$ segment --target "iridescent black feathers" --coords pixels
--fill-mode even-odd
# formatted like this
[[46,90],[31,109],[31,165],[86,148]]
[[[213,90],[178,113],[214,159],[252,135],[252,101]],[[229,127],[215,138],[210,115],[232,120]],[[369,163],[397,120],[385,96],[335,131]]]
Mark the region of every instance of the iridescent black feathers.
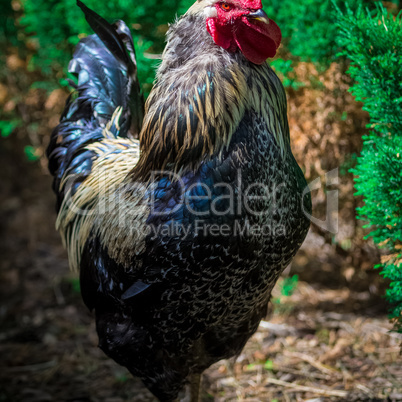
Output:
[[78,45],[69,66],[69,72],[76,76],[78,80],[77,84],[71,83],[78,91],[69,97],[64,112],[61,117],[60,122],[52,134],[50,143],[47,150],[50,172],[55,176],[54,189],[58,195],[58,205],[59,209],[65,196],[65,186],[62,182],[63,177],[70,176],[75,173],[74,180],[69,181],[69,191],[74,191],[90,174],[94,153],[87,150],[88,145],[100,141],[103,137],[103,131],[118,106],[122,108],[118,124],[120,137],[132,136],[138,136],[142,125],[144,103],[138,80],[136,75],[137,71],[134,52],[134,44],[128,27],[121,20],[112,26],[80,2],[78,2],[86,14],[87,20],[100,33],[83,38]]
[[[113,92],[113,95],[122,97],[114,99],[116,104],[122,107],[124,112],[129,107],[131,112],[127,116],[133,121],[128,126],[132,135],[138,137],[141,130],[144,113],[144,101],[137,75],[137,67],[135,55],[135,49],[132,36],[130,31],[126,24],[122,21],[118,20],[112,25],[92,10],[85,6],[81,1],[77,0],[77,5],[81,8],[85,15],[87,21],[96,34],[101,40],[108,50],[120,63],[120,71],[124,72],[128,81],[118,85],[117,91]],[[107,73],[108,69],[103,71]]]

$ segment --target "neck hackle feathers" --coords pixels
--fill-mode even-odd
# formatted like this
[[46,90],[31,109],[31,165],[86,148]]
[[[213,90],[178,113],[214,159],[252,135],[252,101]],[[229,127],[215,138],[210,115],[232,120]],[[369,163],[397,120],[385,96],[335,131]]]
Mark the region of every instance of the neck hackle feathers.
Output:
[[[205,26],[206,19],[202,8],[196,3],[188,14],[170,28],[167,38],[167,44],[153,90],[147,100],[142,132],[140,133],[141,155],[139,162],[133,170],[134,180],[148,180],[152,172],[166,170],[177,173],[197,169],[201,162],[219,154],[227,147],[247,108],[266,113],[270,103],[269,96],[266,92],[270,90],[269,85],[262,83],[256,69],[260,69],[269,82],[270,68],[266,63],[260,67],[249,63],[240,52],[229,52],[214,43]],[[278,143],[285,149],[286,130],[282,127],[278,130],[273,128],[273,132],[280,137]],[[247,2],[256,5],[259,1]]]

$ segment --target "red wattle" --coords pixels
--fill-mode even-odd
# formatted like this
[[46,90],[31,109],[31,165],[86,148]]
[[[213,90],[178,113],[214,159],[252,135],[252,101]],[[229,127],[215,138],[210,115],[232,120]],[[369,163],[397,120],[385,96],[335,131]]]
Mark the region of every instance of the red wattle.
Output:
[[219,25],[215,19],[209,18],[207,21],[207,29],[216,44],[223,48],[227,50],[234,51],[235,42],[230,28],[226,26]]
[[274,57],[281,41],[281,31],[275,22],[271,20],[268,25],[261,23],[252,23],[245,17],[238,25],[236,30],[233,32],[235,41],[238,46],[246,58],[254,64],[263,64],[267,58],[271,58]]
[[251,62],[255,64],[263,64],[267,58],[274,57],[282,39],[280,28],[273,20],[269,20],[269,24],[253,20],[249,20],[247,16],[243,16],[233,24],[222,23],[216,18],[207,18],[207,29],[216,44],[225,49],[233,53],[238,47],[245,57]]

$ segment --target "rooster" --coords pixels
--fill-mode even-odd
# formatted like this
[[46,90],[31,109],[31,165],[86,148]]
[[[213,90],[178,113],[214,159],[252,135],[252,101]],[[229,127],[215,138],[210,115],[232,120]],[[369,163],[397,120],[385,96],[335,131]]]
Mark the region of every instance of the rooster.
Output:
[[303,174],[291,153],[285,92],[280,81],[265,60],[275,55],[281,41],[280,28],[264,13],[260,0],[198,0],[167,32],[167,42],[153,88],[144,107],[138,79],[133,40],[128,28],[121,20],[112,25],[78,1],[95,34],[80,40],[68,70],[77,76],[76,91],[69,99],[59,124],[54,131],[47,151],[57,199],[57,228],[61,234],[72,269],[79,270],[82,296],[86,305],[95,312],[99,346],[108,356],[140,378],[148,389],[162,401],[174,401],[187,386],[193,402],[198,400],[200,374],[213,363],[238,354],[266,314],[272,288],[303,242],[309,227],[310,197]]

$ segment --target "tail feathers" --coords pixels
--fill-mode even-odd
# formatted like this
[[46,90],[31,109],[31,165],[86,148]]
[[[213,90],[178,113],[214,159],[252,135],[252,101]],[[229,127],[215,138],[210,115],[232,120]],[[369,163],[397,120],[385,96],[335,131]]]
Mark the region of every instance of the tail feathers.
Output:
[[87,117],[93,117],[97,119],[100,125],[106,124],[118,106],[122,106],[125,112],[125,120],[129,120],[131,116],[129,108],[129,99],[128,92],[129,80],[123,67],[109,51],[105,48],[103,43],[95,34],[81,40],[69,65],[69,72],[78,77],[78,91],[79,95],[75,104],[71,104],[65,111],[64,117],[69,120],[75,120]]
[[[47,150],[50,171],[55,178],[53,188],[58,197],[58,209],[62,202],[66,191],[65,177],[74,178],[73,183],[69,182],[69,189],[73,191],[88,177],[91,172],[93,161],[96,157],[95,153],[86,149],[90,144],[100,141],[110,134],[123,137],[129,137],[138,135],[142,124],[144,103],[137,77],[137,69],[135,59],[134,44],[128,27],[121,20],[112,25],[78,1],[78,5],[82,8],[85,13],[87,20],[96,33],[81,40],[69,65],[69,72],[78,78],[77,84],[71,84],[77,91],[68,99],[59,124],[52,133],[51,140]],[[113,123],[118,129],[110,131],[105,135],[105,129],[118,107],[119,120]]]
[[[97,35],[102,41],[105,45],[114,55],[119,61],[128,66],[132,69],[133,67],[129,65],[133,63],[128,56],[126,50],[122,41],[119,36],[116,36],[113,26],[83,3],[81,1],[77,0],[77,4],[81,9],[84,12],[86,20]],[[129,34],[130,38],[132,36]]]
[[137,139],[138,138],[141,130],[144,116],[144,100],[137,74],[137,67],[134,43],[129,29],[123,21],[119,20],[114,23],[116,31],[126,47],[132,63],[129,63],[130,88],[129,93],[129,104],[131,112],[131,130]]
[[77,0],[77,5],[81,8],[85,15],[86,20],[102,42],[109,51],[120,63],[122,69],[126,72],[128,80],[127,90],[129,95],[128,99],[132,120],[133,118],[131,130],[138,136],[141,129],[144,112],[144,101],[137,76],[137,66],[135,54],[135,49],[130,30],[124,22],[119,20],[112,25],[103,18],[83,4],[81,1]]
[[[66,121],[60,123],[52,133],[51,141],[48,147],[47,154],[49,161],[49,171],[54,176],[53,189],[57,196],[57,210],[59,210],[63,201],[66,192],[70,189],[74,193],[77,187],[90,175],[92,168],[92,162],[95,157],[94,153],[86,149],[87,146],[104,138],[103,133],[103,128],[93,121],[80,121],[77,123]],[[62,184],[65,177],[74,177],[74,182]]]

